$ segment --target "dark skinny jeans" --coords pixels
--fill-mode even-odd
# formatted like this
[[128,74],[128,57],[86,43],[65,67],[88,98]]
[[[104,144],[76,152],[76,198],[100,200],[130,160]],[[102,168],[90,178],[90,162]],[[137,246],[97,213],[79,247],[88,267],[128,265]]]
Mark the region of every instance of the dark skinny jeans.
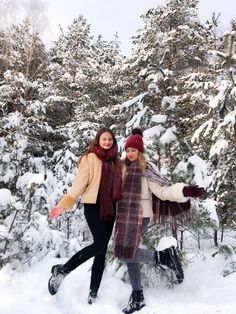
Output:
[[107,248],[112,232],[114,224],[114,221],[109,221],[101,222],[99,215],[99,204],[84,204],[84,212],[86,220],[93,237],[93,243],[90,245],[84,248],[71,257],[64,265],[66,271],[70,272],[86,261],[92,257],[94,257],[91,273],[90,290],[97,292],[100,286],[105,265],[105,259]]

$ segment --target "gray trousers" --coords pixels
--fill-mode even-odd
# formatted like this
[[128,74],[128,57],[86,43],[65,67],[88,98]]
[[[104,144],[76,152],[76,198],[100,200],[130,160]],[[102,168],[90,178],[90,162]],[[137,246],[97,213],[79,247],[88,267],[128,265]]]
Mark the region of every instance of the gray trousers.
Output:
[[[131,259],[123,259],[121,260],[127,264],[128,273],[131,285],[133,290],[142,290],[141,277],[141,265],[139,264],[146,262],[154,262],[155,260],[154,251],[153,251],[146,249],[138,248],[135,254],[135,256]],[[147,229],[148,223],[149,225],[150,218],[143,218],[142,229],[142,233],[144,233]]]

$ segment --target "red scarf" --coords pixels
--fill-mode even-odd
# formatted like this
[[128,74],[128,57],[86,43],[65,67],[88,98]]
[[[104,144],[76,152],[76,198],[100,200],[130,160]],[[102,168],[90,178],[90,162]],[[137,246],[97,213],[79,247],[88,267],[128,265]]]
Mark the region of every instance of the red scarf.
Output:
[[99,197],[100,219],[102,221],[113,221],[115,218],[115,202],[121,198],[121,188],[122,184],[121,182],[122,178],[121,173],[121,162],[118,156],[118,150],[116,146],[109,149],[110,150],[105,150],[98,146],[94,146],[92,150],[102,162],[102,170],[99,191]]

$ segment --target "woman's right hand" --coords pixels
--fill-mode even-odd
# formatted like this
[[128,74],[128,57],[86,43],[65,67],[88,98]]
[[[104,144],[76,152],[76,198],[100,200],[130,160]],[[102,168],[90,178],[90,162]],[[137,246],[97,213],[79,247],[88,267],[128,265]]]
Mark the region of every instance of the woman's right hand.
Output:
[[197,186],[199,185],[192,185],[190,186],[185,186],[183,189],[183,195],[186,197],[199,197],[203,196],[204,192],[205,194],[205,189],[202,187]]
[[62,213],[66,211],[66,209],[59,205],[54,206],[51,210],[50,209],[49,215],[48,215],[50,219],[54,219],[61,215]]

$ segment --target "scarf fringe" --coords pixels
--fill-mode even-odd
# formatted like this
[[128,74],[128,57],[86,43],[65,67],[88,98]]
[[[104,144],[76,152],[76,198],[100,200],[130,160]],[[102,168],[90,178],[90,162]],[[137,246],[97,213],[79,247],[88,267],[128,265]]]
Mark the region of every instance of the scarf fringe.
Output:
[[181,203],[166,201],[162,201],[159,199],[153,194],[152,195],[153,208],[154,216],[154,222],[156,222],[159,224],[165,224],[169,225],[172,229],[176,230],[178,225],[184,225],[189,221],[190,221],[192,217],[191,210],[191,203],[189,199],[186,203]]
[[181,213],[177,215],[173,216],[171,214],[167,215],[161,215],[157,213],[154,217],[154,224],[163,225],[164,225],[168,228],[175,230],[179,229],[178,228],[178,226],[183,226],[190,222],[192,219],[192,213],[191,208],[189,211]]

